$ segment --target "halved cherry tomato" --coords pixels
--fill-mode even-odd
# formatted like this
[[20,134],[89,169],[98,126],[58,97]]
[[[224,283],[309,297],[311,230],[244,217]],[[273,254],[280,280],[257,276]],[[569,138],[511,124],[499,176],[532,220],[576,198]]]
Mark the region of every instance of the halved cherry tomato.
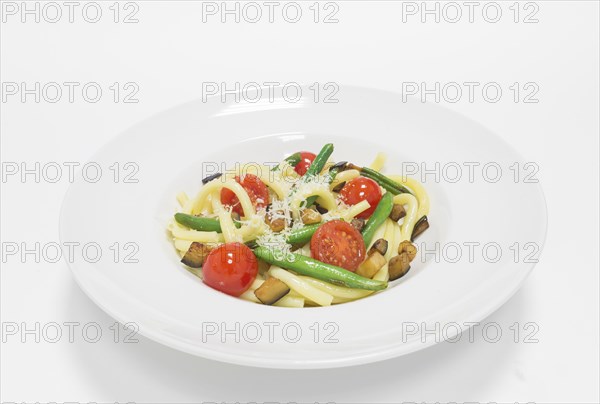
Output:
[[245,292],[249,288],[256,278],[258,271],[258,262],[251,249],[245,245],[240,243],[227,243],[211,251],[206,259],[202,268],[203,278],[204,283],[213,288],[227,294],[234,296],[239,296]]
[[316,155],[310,152],[302,151],[304,152],[300,152],[300,156],[301,158],[299,162],[295,167],[295,171],[301,176],[305,174],[312,163],[316,157]]
[[312,257],[325,263],[341,267],[350,271],[354,272],[363,261],[366,253],[364,242],[361,234],[349,223],[339,220],[334,220],[324,224],[318,228],[312,237],[310,245]]
[[[250,174],[246,174],[240,180],[240,176],[236,176],[235,179],[247,192],[252,203],[256,208],[265,207],[270,203],[269,193],[266,185],[256,175]],[[244,215],[243,209],[237,197],[234,192],[226,188],[222,188],[220,197],[223,204],[232,207],[232,211],[242,216]]]
[[376,208],[382,197],[382,193],[380,187],[374,180],[363,177],[357,177],[346,184],[340,192],[340,196],[343,202],[349,205],[356,205],[366,199],[370,205],[370,208],[356,216],[363,219],[370,217]]

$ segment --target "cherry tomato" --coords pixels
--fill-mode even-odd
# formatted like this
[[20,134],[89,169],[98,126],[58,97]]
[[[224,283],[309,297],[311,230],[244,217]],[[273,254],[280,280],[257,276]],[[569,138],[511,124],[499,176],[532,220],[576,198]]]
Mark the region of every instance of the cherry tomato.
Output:
[[211,251],[207,257],[202,268],[204,283],[213,288],[224,293],[234,296],[239,296],[245,292],[249,288],[256,278],[258,271],[258,262],[251,249],[245,245],[240,243],[227,243]]
[[[267,187],[256,175],[250,174],[246,174],[241,180],[239,176],[235,176],[235,180],[246,190],[253,205],[257,208],[264,207],[268,205],[270,201],[269,194]],[[239,214],[240,216],[244,216],[243,208],[234,192],[224,187],[221,191],[221,203],[232,207],[232,211]]]
[[363,261],[366,253],[364,242],[361,234],[349,223],[339,220],[334,220],[324,224],[318,228],[312,237],[310,245],[312,257],[322,262],[341,267],[350,271],[354,272]]
[[295,167],[295,171],[300,175],[304,175],[316,157],[316,155],[310,152],[302,151],[304,152],[300,152],[300,156],[301,158],[299,162]]
[[370,205],[370,208],[356,216],[363,219],[370,217],[376,208],[382,197],[382,193],[380,187],[374,180],[363,177],[357,177],[346,184],[340,192],[340,196],[343,202],[349,205],[356,205],[366,199]]

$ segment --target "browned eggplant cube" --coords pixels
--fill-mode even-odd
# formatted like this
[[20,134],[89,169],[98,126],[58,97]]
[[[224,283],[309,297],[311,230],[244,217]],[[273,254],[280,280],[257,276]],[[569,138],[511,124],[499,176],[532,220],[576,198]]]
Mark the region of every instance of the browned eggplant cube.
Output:
[[371,278],[386,264],[386,260],[384,256],[380,252],[376,250],[370,250],[367,259],[357,268],[356,274],[357,274],[366,278]]
[[201,268],[207,256],[211,252],[212,248],[202,243],[197,242],[193,242],[186,253],[182,258],[181,262],[190,267],[195,268]]
[[269,278],[254,292],[255,296],[265,305],[271,305],[275,303],[290,292],[290,288],[283,282],[278,279],[274,278]]
[[406,212],[402,204],[394,204],[389,216],[390,219],[396,222],[402,218],[406,216]]
[[387,251],[388,247],[388,241],[382,238],[374,242],[374,243],[370,249],[369,252],[373,250],[378,251],[381,255],[385,255]]
[[391,258],[388,264],[389,278],[390,281],[393,281],[402,277],[410,270],[410,260],[406,252]]

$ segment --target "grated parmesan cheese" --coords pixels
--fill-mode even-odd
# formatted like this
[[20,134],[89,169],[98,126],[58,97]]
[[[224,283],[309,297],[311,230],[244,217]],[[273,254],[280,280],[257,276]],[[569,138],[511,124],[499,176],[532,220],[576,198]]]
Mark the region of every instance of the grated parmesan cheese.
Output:
[[271,249],[273,251],[277,251],[277,253],[286,256],[291,253],[292,246],[286,242],[288,232],[290,231],[285,231],[278,233],[273,232],[270,228],[267,227],[262,235],[259,236],[256,240],[256,242],[259,246]]

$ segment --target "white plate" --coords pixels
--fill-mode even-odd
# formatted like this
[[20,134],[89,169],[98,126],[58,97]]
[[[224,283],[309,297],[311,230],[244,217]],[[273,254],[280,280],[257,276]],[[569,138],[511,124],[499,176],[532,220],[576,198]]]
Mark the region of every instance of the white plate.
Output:
[[[311,93],[294,105],[276,97],[275,102],[221,104],[219,99],[185,104],[140,123],[112,141],[92,159],[103,169],[103,178],[95,184],[82,180],[72,184],[63,204],[60,230],[62,242],[98,243],[104,255],[94,263],[92,248],[87,259],[76,259],[70,265],[77,282],[93,301],[121,323],[136,322],[141,334],[173,348],[215,360],[254,366],[282,368],[323,368],[347,366],[376,361],[406,354],[455,336],[457,327],[482,320],[513,296],[532,269],[544,241],[546,226],[546,204],[539,184],[523,181],[532,170],[509,145],[480,125],[440,107],[414,101],[404,102],[399,95],[380,91],[342,87],[337,104],[313,103]],[[200,188],[204,163],[274,162],[297,150],[317,151],[326,141],[335,143],[334,159],[368,165],[377,151],[384,151],[390,156],[385,172],[400,173],[406,167],[434,168],[440,162],[439,179],[430,173],[424,182],[431,198],[430,228],[417,242],[421,251],[440,251],[419,256],[410,273],[383,293],[352,303],[323,308],[289,309],[256,305],[211,290],[181,266],[164,227],[176,208],[175,194],[183,190],[193,195]],[[131,161],[140,168],[133,177],[139,183],[123,183],[123,174],[115,184],[114,171],[107,168],[120,161],[122,174],[132,173]],[[138,263],[125,262],[125,255],[134,249],[125,242],[134,242],[140,249],[133,257]],[[454,183],[457,165],[463,167],[462,179]],[[498,166],[503,170],[500,180],[492,182]],[[465,164],[475,163],[471,179]],[[434,329],[437,323],[438,335],[426,334],[425,329]],[[115,242],[119,242],[120,256],[115,260]],[[497,262],[492,262],[499,247],[502,254]],[[455,263],[457,251],[463,256]]]

